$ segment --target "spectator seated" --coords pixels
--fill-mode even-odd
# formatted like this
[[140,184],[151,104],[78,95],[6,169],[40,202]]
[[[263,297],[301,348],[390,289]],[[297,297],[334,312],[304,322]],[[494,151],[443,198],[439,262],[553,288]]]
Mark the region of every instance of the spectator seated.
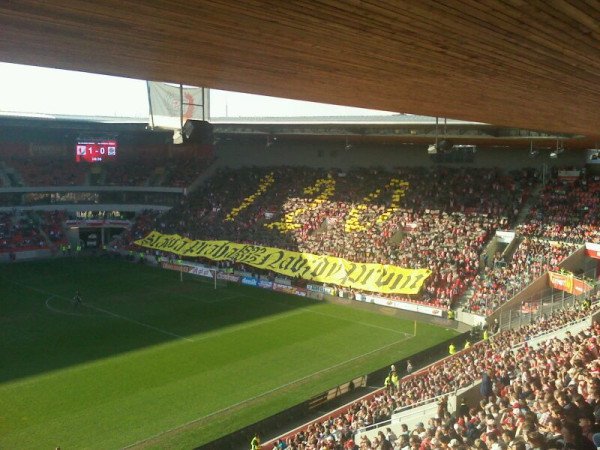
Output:
[[29,250],[35,250],[48,247],[45,241],[35,224],[33,220],[25,216],[18,216],[14,213],[0,213],[0,252],[15,252]]
[[53,158],[31,157],[18,155],[10,157],[5,160],[5,164],[18,172],[25,186],[70,186],[83,185],[87,172],[87,167],[77,163],[72,158],[58,157]]
[[[275,442],[273,449],[285,448],[290,450],[313,449],[499,449],[512,448],[549,449],[553,448],[594,449],[592,442],[593,436],[599,429],[597,425],[600,414],[600,345],[597,340],[600,333],[599,323],[574,336],[567,333],[567,338],[548,340],[536,348],[526,345],[532,337],[566,325],[574,320],[590,315],[590,311],[571,309],[518,329],[505,331],[493,336],[490,342],[482,342],[423,370],[356,402],[342,413],[304,427],[300,431]],[[371,439],[364,436],[355,443],[354,433],[370,425],[389,419],[394,410],[416,404],[419,400],[439,398],[437,417],[431,417],[426,424],[420,423],[411,431],[404,425],[392,425]],[[482,373],[490,381],[482,401],[474,406],[460,405],[454,415],[450,415],[443,395],[482,379]]]
[[600,242],[600,176],[582,174],[577,180],[561,179],[556,172],[546,186],[535,207],[531,209],[529,216],[525,224],[520,227],[520,231],[525,235],[540,236],[555,240],[578,243],[589,242]]
[[172,187],[188,187],[213,163],[214,158],[210,156],[201,156],[184,154],[173,157],[168,161],[164,185]]
[[67,239],[63,230],[64,223],[68,218],[66,212],[62,211],[46,211],[38,213],[42,219],[41,227],[52,244],[59,245],[67,243]]
[[539,238],[525,237],[511,258],[508,262],[495,261],[493,267],[485,267],[482,274],[477,275],[472,287],[473,293],[466,307],[467,311],[485,315],[489,315],[521,289],[549,270],[557,271],[559,263],[577,249],[577,245],[569,243],[551,241]]
[[504,174],[492,169],[400,168],[392,172],[369,169],[359,169],[348,172],[286,167],[261,169],[251,168],[220,171],[182,205],[172,210],[156,224],[159,231],[173,232],[196,239],[222,239],[342,257],[355,261],[390,264],[413,268],[429,267],[433,272],[420,296],[394,297],[410,301],[419,301],[445,308],[459,297],[477,274],[479,254],[488,239],[496,229],[509,226],[529,189],[528,173]]

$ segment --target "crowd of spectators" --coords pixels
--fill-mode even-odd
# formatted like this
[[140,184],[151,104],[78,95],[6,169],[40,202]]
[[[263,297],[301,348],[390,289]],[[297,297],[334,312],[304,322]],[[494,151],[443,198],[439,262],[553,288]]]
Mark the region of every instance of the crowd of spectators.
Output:
[[160,213],[154,210],[146,210],[139,213],[136,218],[131,227],[122,232],[116,239],[114,245],[121,248],[129,249],[140,248],[133,244],[133,242],[144,237],[155,228],[155,225]]
[[466,310],[475,313],[489,315],[520,290],[548,270],[557,271],[560,263],[576,249],[577,245],[569,243],[552,241],[541,238],[524,237],[508,262],[501,259],[491,262],[491,266],[486,265],[474,280],[472,287],[473,292],[465,306]]
[[[518,329],[503,331],[482,342],[402,380],[370,397],[356,402],[340,415],[311,425],[294,436],[275,442],[274,449],[304,450],[371,449],[401,450],[471,449],[595,449],[591,441],[600,421],[600,345],[597,341],[600,331],[599,323],[574,336],[568,333],[565,339],[552,339],[535,348],[527,344],[531,338],[566,325],[590,314],[590,310],[573,309],[559,312],[545,319]],[[392,426],[373,439],[363,438],[354,443],[353,434],[367,426],[388,420],[394,411],[437,396],[439,413],[425,424],[419,423],[413,431],[404,426]],[[462,403],[454,415],[448,414],[446,394],[470,385],[481,380],[482,403],[470,407]]]
[[166,166],[166,172],[164,185],[172,187],[188,188],[213,162],[215,158],[208,156],[203,157],[182,155],[171,158]]
[[64,222],[68,219],[66,211],[54,210],[56,211],[43,211],[38,213],[42,220],[41,227],[52,244],[58,246],[67,242],[66,236],[64,232]]
[[[49,150],[45,153],[31,152],[26,148],[17,147],[8,149],[3,148],[0,157],[15,186],[79,186],[89,184],[93,186],[103,185],[112,186],[153,186],[188,187],[214,161],[214,157],[207,154],[198,155],[193,151],[179,151],[170,157],[165,146],[134,147],[125,147],[119,148],[117,159],[92,164],[85,162],[76,162],[72,153],[64,148]],[[0,187],[4,183],[0,177]]]
[[25,186],[70,186],[81,185],[84,183],[87,172],[87,168],[75,162],[73,158],[58,157],[54,158],[50,158],[34,157],[26,155],[5,157],[4,162],[8,168],[16,170]]
[[162,161],[152,158],[139,156],[134,158],[131,157],[126,160],[111,161],[101,165],[104,172],[104,185],[113,186],[144,186],[148,184],[151,176]]
[[531,210],[530,214],[525,223],[518,228],[525,235],[540,236],[556,240],[579,243],[600,241],[600,175],[587,175],[582,171],[581,175],[575,179],[560,177],[558,171],[547,183],[537,203]]
[[30,217],[12,212],[8,213],[0,213],[0,252],[11,252],[40,249],[47,247],[46,241],[40,233],[38,228]]
[[[496,229],[510,227],[533,183],[531,172],[503,173],[494,169],[400,168],[392,171],[358,169],[347,172],[305,168],[276,167],[263,169],[251,168],[219,171],[184,203],[159,220],[160,231],[178,233],[187,237],[201,239],[228,239],[233,241],[343,257],[353,261],[391,264],[411,268],[430,268],[433,273],[420,297],[401,297],[405,300],[418,300],[446,308],[462,294],[477,273],[481,250]],[[275,180],[272,186],[259,196],[252,196],[262,179],[271,172]],[[233,220],[225,220],[229,213],[243,202],[245,206]],[[247,198],[253,198],[249,206]]]

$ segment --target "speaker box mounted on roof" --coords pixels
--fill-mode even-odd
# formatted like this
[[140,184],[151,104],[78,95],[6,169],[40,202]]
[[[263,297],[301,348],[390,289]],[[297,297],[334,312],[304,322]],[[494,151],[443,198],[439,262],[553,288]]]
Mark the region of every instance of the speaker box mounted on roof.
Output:
[[212,145],[214,141],[213,129],[213,125],[207,121],[195,120],[187,120],[183,127],[183,135],[186,142],[196,143],[204,145]]

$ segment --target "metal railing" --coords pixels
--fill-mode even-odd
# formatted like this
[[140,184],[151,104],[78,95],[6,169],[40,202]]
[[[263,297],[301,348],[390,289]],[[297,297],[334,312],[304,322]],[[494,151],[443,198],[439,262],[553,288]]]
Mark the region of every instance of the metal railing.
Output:
[[527,298],[508,308],[504,308],[496,317],[499,326],[499,330],[514,329],[532,323],[550,315],[559,310],[582,304],[586,300],[593,302],[597,301],[600,293],[599,285],[595,285],[590,291],[578,296],[550,288],[532,297]]
[[[393,423],[395,414],[400,414],[428,404],[437,403],[442,397],[447,396],[449,397],[457,395],[458,391],[471,388],[482,380],[476,380],[466,386],[458,387],[453,390],[428,399],[424,399],[414,404],[408,405],[395,409],[391,418],[381,422],[375,423],[357,430],[355,435],[367,432]],[[538,339],[544,336],[550,335],[560,330],[568,328],[590,319],[593,315],[598,313],[598,309],[592,309],[589,314],[582,317],[530,337],[529,340]],[[413,376],[418,375],[441,363],[450,358],[463,354],[464,350],[455,355],[447,357],[416,372]],[[526,344],[524,342],[519,344],[514,345],[510,350],[515,351],[522,347]],[[572,302],[569,304],[562,303],[562,308],[558,308],[554,310],[555,312],[573,304]],[[474,345],[471,349],[484,343],[481,341]],[[577,301],[576,297],[570,295],[572,301]],[[598,302],[591,306],[597,306]]]

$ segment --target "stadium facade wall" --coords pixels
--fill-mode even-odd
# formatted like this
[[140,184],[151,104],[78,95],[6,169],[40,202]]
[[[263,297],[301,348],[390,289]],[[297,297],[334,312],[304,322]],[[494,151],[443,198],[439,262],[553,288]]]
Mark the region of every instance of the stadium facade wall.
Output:
[[[266,166],[276,166],[281,165],[347,169],[354,167],[374,167],[425,166],[440,165],[433,162],[427,153],[427,147],[423,145],[416,146],[375,144],[362,143],[354,145],[347,151],[340,137],[340,142],[279,142],[267,148],[263,142],[233,140],[220,143],[217,149],[218,160],[216,164],[221,167]],[[538,157],[533,159],[528,156],[529,149],[486,148],[476,152],[474,163],[448,164],[452,166],[485,167],[501,167],[507,169],[517,169],[529,167],[541,167],[543,163],[552,166],[581,166],[585,164],[586,158],[585,151],[573,150],[566,151],[556,159],[550,159],[545,151]]]
[[58,210],[70,212],[87,211],[111,211],[134,212],[139,212],[151,209],[151,210],[164,211],[170,210],[172,206],[140,204],[51,204],[49,205],[18,206],[16,209],[15,206],[10,206],[0,207],[0,212],[11,212],[17,209],[20,211],[54,211]]

